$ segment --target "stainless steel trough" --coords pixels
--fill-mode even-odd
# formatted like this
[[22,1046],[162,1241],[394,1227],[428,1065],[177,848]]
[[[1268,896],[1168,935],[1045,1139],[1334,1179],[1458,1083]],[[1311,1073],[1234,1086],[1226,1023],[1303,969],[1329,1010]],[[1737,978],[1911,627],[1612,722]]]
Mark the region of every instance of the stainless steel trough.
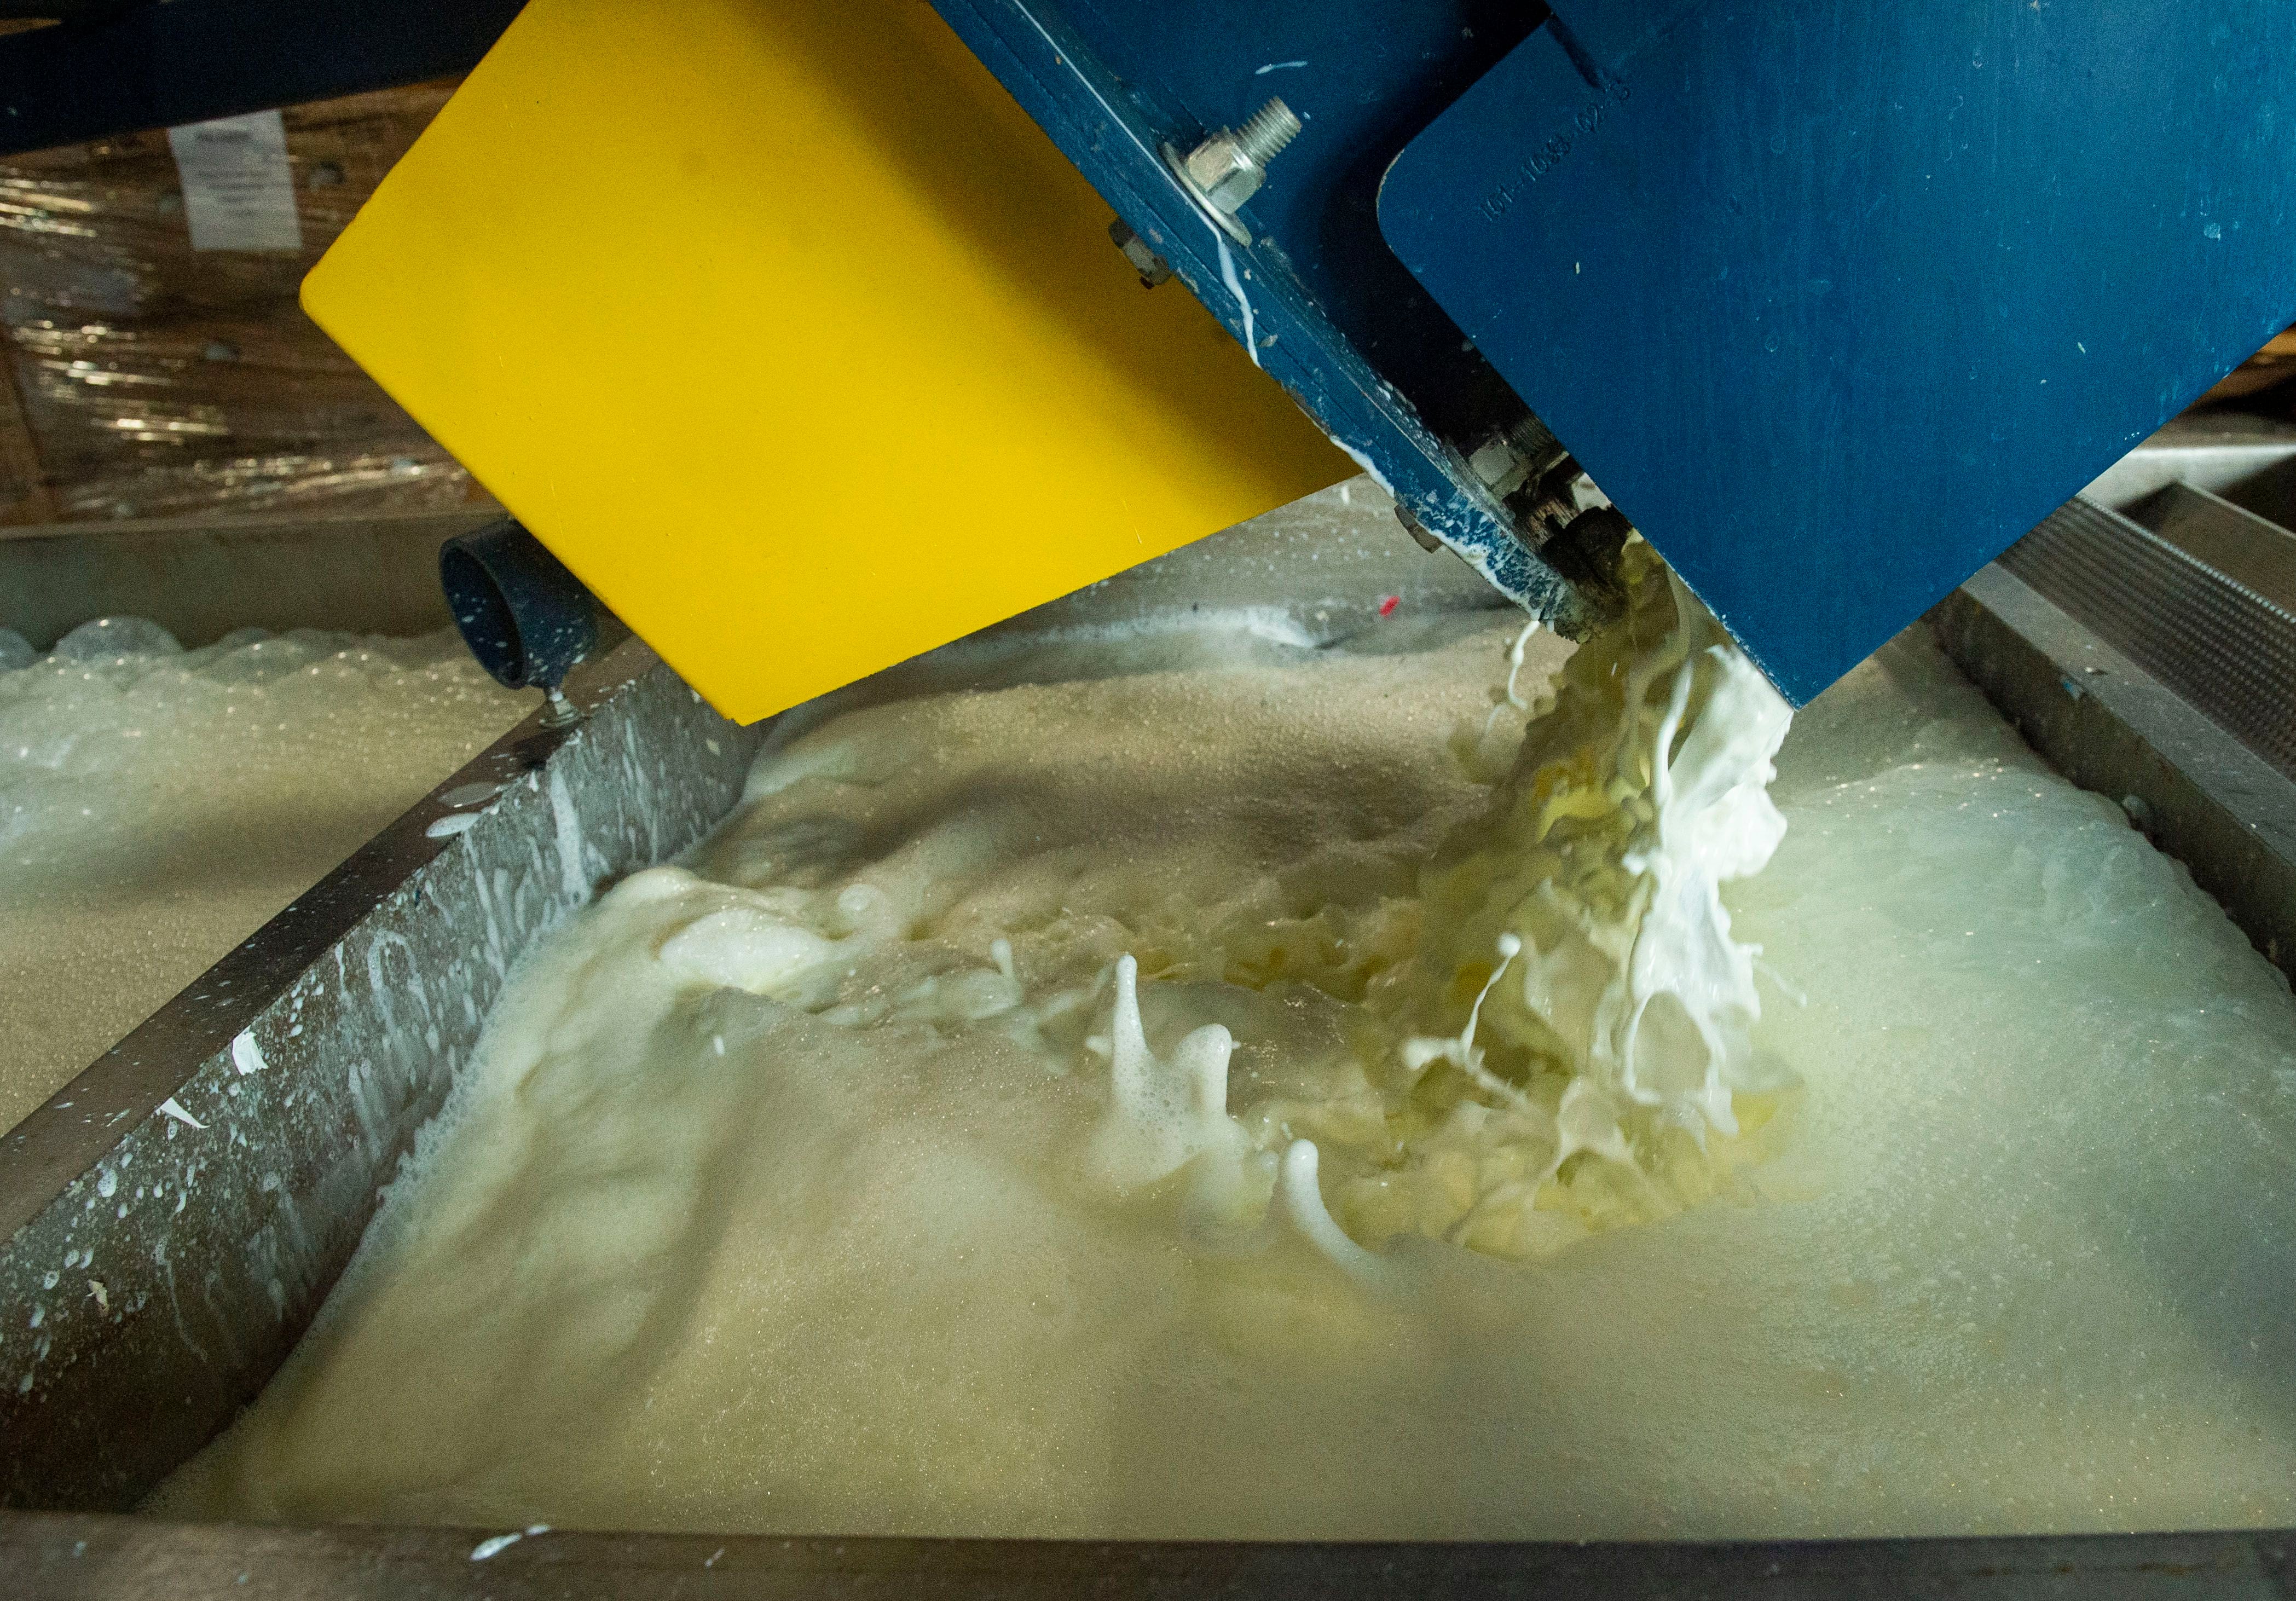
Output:
[[[729,809],[767,728],[727,725],[634,640],[570,681],[580,723],[554,730],[531,719],[456,775],[0,1141],[0,1589],[24,1596],[648,1596],[1468,1593],[1502,1595],[2288,1595],[2296,1592],[2291,1540],[2255,1531],[2059,1539],[1642,1546],[1131,1545],[538,1533],[474,1562],[482,1531],[171,1525],[131,1509],[262,1388],[328,1294],[418,1126],[437,1109],[518,955],[611,880],[686,849]],[[1939,608],[1930,621],[1954,656],[2062,771],[2129,806],[2284,968],[2296,961],[2296,789],[2248,718],[2177,678],[2156,641],[2112,637],[2114,589],[2063,577],[2141,551],[2173,565],[2207,540],[2157,535],[2105,506],[2079,502]],[[1357,484],[1351,513],[1331,494],[1187,549],[1004,626],[1021,630],[1088,623],[1154,605],[1267,606],[1322,640],[1370,626],[1389,595],[1415,610],[1492,605],[1489,591],[1447,556],[1425,554],[1360,503],[1383,500]],[[2250,588],[2185,573],[2218,620],[2296,632]],[[2291,439],[2212,485],[2226,492],[2296,457]],[[2139,514],[2169,479],[2145,470],[2112,491]],[[466,812],[477,820],[457,833],[433,825]]]

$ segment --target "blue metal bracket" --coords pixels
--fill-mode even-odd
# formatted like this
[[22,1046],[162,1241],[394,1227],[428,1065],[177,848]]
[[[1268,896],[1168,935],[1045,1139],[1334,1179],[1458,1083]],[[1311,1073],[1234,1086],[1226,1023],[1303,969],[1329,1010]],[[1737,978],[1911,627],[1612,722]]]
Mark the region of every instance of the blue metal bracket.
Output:
[[[1570,587],[1515,535],[1511,517],[1451,443],[1437,436],[1414,407],[1333,324],[1301,284],[1280,244],[1257,227],[1251,246],[1232,244],[1175,181],[1158,153],[1167,141],[1187,149],[1207,130],[1156,112],[1120,83],[1061,13],[1029,0],[934,0],[935,8],[1123,218],[1338,445],[1382,481],[1417,521],[1504,593],[1541,617],[1573,621],[1578,607]],[[1284,182],[1280,166],[1270,187]]]

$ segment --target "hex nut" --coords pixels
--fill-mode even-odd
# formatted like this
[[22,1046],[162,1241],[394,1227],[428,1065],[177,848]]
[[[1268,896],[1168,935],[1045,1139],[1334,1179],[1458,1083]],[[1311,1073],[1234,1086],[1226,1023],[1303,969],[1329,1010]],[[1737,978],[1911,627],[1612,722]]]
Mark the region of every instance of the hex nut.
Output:
[[1210,205],[1232,216],[1258,192],[1265,179],[1265,169],[1245,151],[1234,135],[1221,132],[1201,144],[1185,157],[1186,171]]

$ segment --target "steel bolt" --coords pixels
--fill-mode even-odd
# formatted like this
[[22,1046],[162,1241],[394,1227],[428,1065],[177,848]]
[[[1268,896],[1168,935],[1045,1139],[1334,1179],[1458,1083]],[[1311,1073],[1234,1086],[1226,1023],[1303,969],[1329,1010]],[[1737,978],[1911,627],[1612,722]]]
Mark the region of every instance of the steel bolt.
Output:
[[1144,287],[1154,288],[1169,280],[1174,272],[1168,262],[1153,250],[1132,227],[1119,218],[1111,221],[1108,230],[1111,239],[1131,264]]
[[1244,153],[1263,167],[1292,142],[1302,129],[1302,123],[1280,97],[1271,97],[1233,136]]
[[1303,124],[1280,98],[1271,98],[1240,127],[1216,132],[1182,158],[1168,145],[1165,153],[1175,172],[1226,231],[1241,242],[1249,242],[1249,234],[1235,218],[1235,213],[1259,191],[1266,178],[1266,165],[1300,133]]

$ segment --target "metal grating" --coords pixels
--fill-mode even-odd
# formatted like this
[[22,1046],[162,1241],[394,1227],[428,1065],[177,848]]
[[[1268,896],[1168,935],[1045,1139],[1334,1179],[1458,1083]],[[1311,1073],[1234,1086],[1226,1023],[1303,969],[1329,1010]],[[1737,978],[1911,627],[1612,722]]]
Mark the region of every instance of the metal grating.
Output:
[[2000,565],[2072,614],[2283,773],[2296,778],[2296,615],[2128,518],[2078,497],[2059,509],[2000,558]]
[[2190,556],[2244,587],[2284,611],[2296,612],[2296,535],[2251,510],[2197,486],[2175,482],[2132,505],[2115,509]]

